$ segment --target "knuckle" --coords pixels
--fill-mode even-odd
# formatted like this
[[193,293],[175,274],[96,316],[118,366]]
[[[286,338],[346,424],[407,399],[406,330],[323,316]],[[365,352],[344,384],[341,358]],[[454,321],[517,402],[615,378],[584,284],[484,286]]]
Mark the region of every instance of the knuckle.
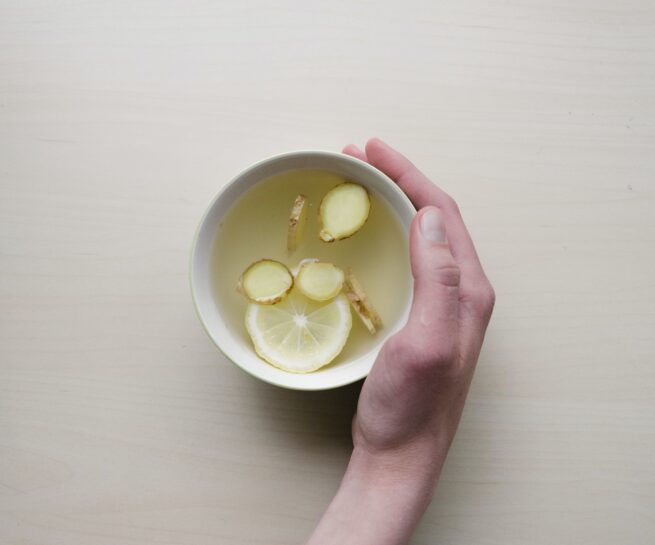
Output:
[[460,213],[459,205],[457,203],[454,198],[447,194],[444,196],[444,200],[443,207],[445,208],[451,212],[459,215]]
[[411,379],[421,379],[434,374],[450,374],[456,369],[457,357],[456,347],[450,341],[442,343],[428,335],[418,335],[414,334],[408,335],[399,334],[389,339],[385,347],[385,356],[392,359],[398,366],[402,367],[407,377]]
[[493,311],[495,305],[496,297],[495,291],[492,285],[488,281],[478,287],[473,298],[474,308],[480,316],[486,319],[489,319]]
[[428,365],[440,369],[447,369],[453,366],[456,361],[455,352],[449,343],[441,344],[432,340],[425,346],[421,347],[416,356],[416,361],[418,366]]
[[496,298],[496,294],[494,288],[489,282],[485,290],[484,299],[484,303],[490,314],[495,306]]
[[408,340],[408,336],[401,332],[394,335],[388,339],[383,348],[385,357],[395,362],[408,358],[408,354],[413,350],[412,344]]

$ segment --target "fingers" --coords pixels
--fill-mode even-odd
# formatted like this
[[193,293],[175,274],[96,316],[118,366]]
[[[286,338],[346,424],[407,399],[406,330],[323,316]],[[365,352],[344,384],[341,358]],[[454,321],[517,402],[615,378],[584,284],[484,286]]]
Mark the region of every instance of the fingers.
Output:
[[439,189],[424,175],[420,172],[410,160],[378,138],[371,138],[366,145],[366,154],[369,162],[374,166],[386,174],[401,187],[418,209],[431,204],[436,206],[435,201],[440,201],[441,205],[450,205],[447,201],[450,197],[444,192]]
[[430,205],[438,206],[443,214],[448,233],[448,239],[453,255],[461,269],[465,281],[476,282],[486,278],[470,236],[467,230],[455,201],[443,191],[437,187],[404,156],[377,138],[373,138],[366,144],[366,154],[368,162],[386,174],[397,183],[400,188],[406,193],[417,209]]
[[420,365],[432,365],[436,363],[449,364],[454,363],[457,358],[459,297],[460,272],[447,241],[447,229],[441,212],[437,207],[429,206],[419,211],[412,223],[410,234],[410,256],[412,271],[415,280],[413,304],[407,326],[403,333],[414,362]]
[[455,202],[450,196],[436,186],[405,157],[379,139],[373,138],[367,143],[365,152],[368,162],[392,178],[408,196],[418,210],[433,205],[438,207],[442,214],[448,238],[449,248],[461,273],[461,283],[459,287],[459,336],[463,358],[467,361],[475,363],[483,340],[485,331],[493,310],[495,299],[494,291],[485,274],[470,236]]
[[343,148],[342,153],[346,154],[366,162],[368,162],[367,157],[364,151],[363,151],[353,144],[350,144]]

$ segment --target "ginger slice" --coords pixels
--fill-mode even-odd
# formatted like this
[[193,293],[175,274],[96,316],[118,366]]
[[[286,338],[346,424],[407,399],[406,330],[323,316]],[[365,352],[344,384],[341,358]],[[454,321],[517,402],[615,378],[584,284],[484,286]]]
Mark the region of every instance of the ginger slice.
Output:
[[295,198],[288,222],[287,241],[287,248],[289,252],[294,252],[300,243],[304,232],[307,218],[307,211],[308,205],[306,197],[301,194]]
[[294,279],[296,279],[300,270],[305,264],[318,262],[320,260],[316,258],[304,258],[298,263],[296,267],[291,269],[292,274],[294,277]]
[[300,268],[296,277],[295,285],[305,296],[315,301],[327,301],[337,296],[341,290],[344,282],[344,272],[330,262],[305,262]]
[[250,265],[241,276],[237,286],[237,290],[247,297],[250,301],[261,304],[270,305],[277,303],[286,297],[293,287],[294,282],[292,274],[285,265],[277,261],[269,259],[262,259]]
[[370,210],[370,200],[367,190],[360,185],[348,181],[335,187],[326,194],[320,203],[319,216],[322,228],[319,234],[320,239],[327,242],[344,239],[352,235],[362,228],[368,218]]
[[360,282],[355,276],[352,270],[348,269],[344,286],[344,291],[351,304],[352,307],[358,315],[370,333],[375,334],[382,326],[382,320],[378,313],[372,305]]

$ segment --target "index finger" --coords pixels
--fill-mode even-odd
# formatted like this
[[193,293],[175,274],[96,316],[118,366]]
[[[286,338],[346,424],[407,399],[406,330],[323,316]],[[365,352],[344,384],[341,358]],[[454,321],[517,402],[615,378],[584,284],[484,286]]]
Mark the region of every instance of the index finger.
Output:
[[446,193],[434,184],[406,157],[377,138],[373,138],[366,144],[366,155],[368,162],[390,177],[407,195],[417,209],[430,205],[438,206],[443,214],[449,241],[453,255],[461,271],[463,279],[478,280],[486,279],[482,266],[469,233],[465,225],[458,207],[454,200]]

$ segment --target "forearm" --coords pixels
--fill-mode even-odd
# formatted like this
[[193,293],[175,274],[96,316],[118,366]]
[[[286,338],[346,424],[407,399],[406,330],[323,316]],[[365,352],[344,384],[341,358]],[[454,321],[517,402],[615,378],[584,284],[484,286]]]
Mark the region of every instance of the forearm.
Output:
[[385,460],[373,456],[356,447],[338,491],[306,545],[403,545],[407,543],[417,524],[430,502],[433,490],[441,465],[441,460],[424,470],[410,470],[406,467],[393,467]]

